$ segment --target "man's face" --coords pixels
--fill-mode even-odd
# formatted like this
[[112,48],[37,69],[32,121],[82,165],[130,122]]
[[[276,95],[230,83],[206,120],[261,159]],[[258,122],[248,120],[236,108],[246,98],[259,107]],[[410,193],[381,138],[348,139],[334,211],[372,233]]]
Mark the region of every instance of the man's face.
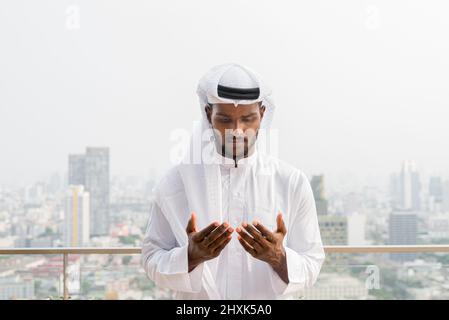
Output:
[[259,128],[266,108],[258,102],[251,104],[240,104],[236,108],[234,104],[215,104],[212,106],[206,106],[205,108],[208,119],[212,126],[216,130],[215,134],[217,146],[217,150],[221,150],[223,155],[230,158],[239,158],[246,157],[252,150],[256,141]]

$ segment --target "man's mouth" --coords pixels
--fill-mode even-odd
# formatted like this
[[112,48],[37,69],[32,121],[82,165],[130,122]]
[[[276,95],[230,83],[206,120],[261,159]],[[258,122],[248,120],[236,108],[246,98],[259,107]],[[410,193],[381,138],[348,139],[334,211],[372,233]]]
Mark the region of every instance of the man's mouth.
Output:
[[226,140],[226,143],[229,144],[241,144],[249,142],[247,138],[241,139],[237,139],[236,138],[232,139]]

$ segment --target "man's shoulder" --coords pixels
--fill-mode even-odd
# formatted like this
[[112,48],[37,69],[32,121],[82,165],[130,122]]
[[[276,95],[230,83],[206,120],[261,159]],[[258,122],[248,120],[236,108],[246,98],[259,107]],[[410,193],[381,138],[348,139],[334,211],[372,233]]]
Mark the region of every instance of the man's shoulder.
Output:
[[179,171],[179,165],[174,165],[165,171],[157,182],[155,186],[154,191],[157,195],[168,196],[171,194],[175,194],[183,190],[184,186]]
[[261,158],[261,162],[264,167],[271,169],[271,171],[276,173],[279,177],[290,180],[291,179],[308,179],[303,171],[291,164],[283,160],[278,158],[271,155],[265,155]]
[[295,194],[299,196],[306,190],[311,188],[309,180],[307,176],[303,171],[291,164],[283,160],[277,158],[273,156],[267,156],[264,161],[265,165],[272,169],[269,170],[274,177],[277,182],[282,185],[288,185],[290,190]]

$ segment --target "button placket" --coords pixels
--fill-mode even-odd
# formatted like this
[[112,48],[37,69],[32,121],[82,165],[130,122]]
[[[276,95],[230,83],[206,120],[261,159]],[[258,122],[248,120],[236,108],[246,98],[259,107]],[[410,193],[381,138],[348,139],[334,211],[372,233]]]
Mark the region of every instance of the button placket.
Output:
[[[245,217],[245,207],[246,209],[244,194],[245,196],[245,173],[244,168],[231,168],[230,173],[229,196],[230,196],[229,209],[229,214],[234,228],[240,227]],[[234,254],[231,256],[229,261],[230,271],[227,275],[229,279],[228,284],[227,292],[230,299],[240,299],[242,295],[243,266],[245,255],[244,251],[237,239],[233,239],[234,241],[232,249]]]

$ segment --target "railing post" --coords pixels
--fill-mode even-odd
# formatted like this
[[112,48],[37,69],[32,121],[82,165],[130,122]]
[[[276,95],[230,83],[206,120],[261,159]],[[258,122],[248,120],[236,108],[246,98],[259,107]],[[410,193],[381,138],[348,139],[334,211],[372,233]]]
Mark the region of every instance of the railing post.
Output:
[[63,256],[63,298],[64,300],[68,300],[69,298],[67,282],[68,274],[67,275],[68,257],[68,253],[64,253]]

